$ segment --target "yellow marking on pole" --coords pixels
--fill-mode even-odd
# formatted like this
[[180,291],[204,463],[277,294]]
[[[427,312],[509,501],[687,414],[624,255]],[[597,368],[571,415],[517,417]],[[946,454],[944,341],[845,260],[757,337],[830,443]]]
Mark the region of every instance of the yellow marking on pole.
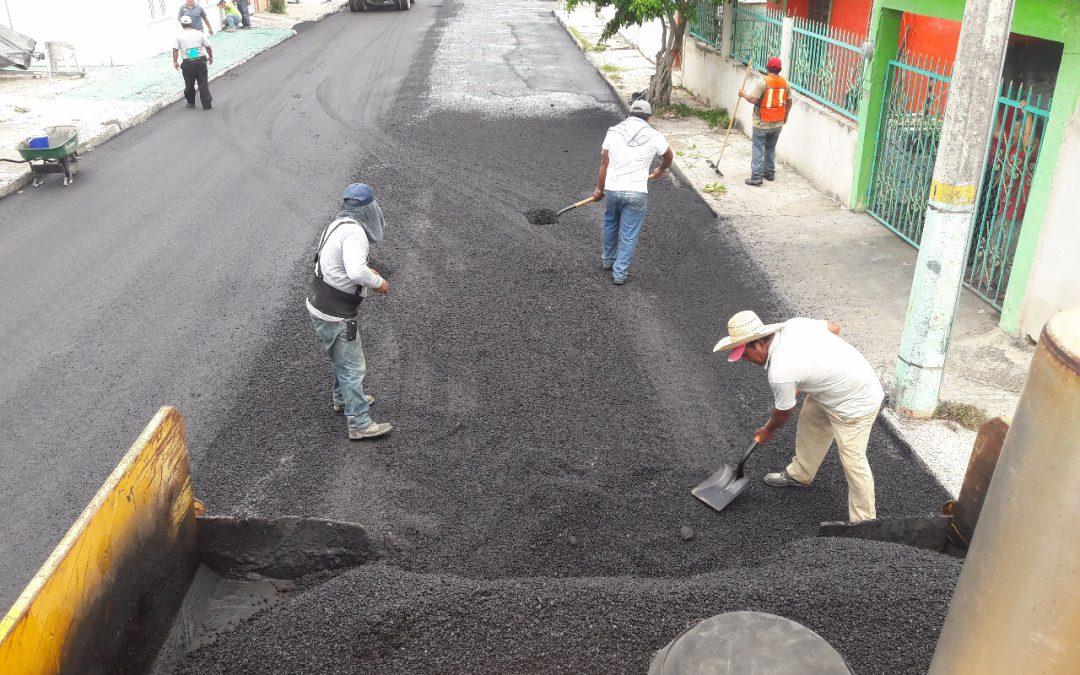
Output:
[[929,199],[933,202],[944,205],[962,206],[974,204],[975,200],[976,186],[972,185],[957,185],[941,182],[934,180],[931,185]]
[[0,623],[0,671],[25,675],[101,669],[106,664],[86,662],[87,655],[104,660],[118,656],[102,646],[83,647],[87,640],[94,640],[94,632],[122,631],[126,626],[117,625],[132,604],[142,602],[141,594],[154,594],[157,574],[169,574],[169,570],[118,569],[120,562],[138,561],[152,552],[173,557],[179,563],[191,557],[196,545],[194,507],[182,417],[174,407],[162,407],[135,442]]

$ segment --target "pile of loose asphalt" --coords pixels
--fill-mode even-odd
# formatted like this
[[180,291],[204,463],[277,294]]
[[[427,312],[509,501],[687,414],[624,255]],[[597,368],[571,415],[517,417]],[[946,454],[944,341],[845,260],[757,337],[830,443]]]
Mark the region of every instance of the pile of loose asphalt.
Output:
[[[757,477],[787,462],[794,435],[793,423],[750,460],[751,487],[720,515],[695,500],[688,490],[723,463],[735,461],[772,406],[764,372],[749,364],[729,364],[710,352],[731,313],[751,307],[771,322],[791,315],[734,235],[687,186],[670,177],[652,184],[648,216],[628,286],[616,287],[599,263],[599,207],[585,206],[544,227],[530,223],[522,212],[570,203],[592,187],[603,132],[620,118],[613,105],[543,117],[493,118],[431,109],[424,99],[426,69],[418,64],[401,86],[387,123],[353,128],[362,145],[351,177],[373,184],[389,222],[387,238],[373,249],[373,264],[390,280],[390,294],[365,301],[361,329],[376,420],[394,422],[396,431],[374,442],[350,443],[331,409],[326,358],[312,333],[302,302],[310,261],[295,265],[289,304],[242,384],[244,391],[194,468],[196,490],[212,512],[242,515],[306,515],[364,523],[388,544],[383,561],[335,576],[304,579],[295,595],[189,655],[182,672],[642,672],[653,653],[693,621],[724,611],[756,608],[800,621],[830,641],[857,672],[924,672],[960,565],[946,556],[889,544],[814,539],[818,522],[846,517],[846,484],[834,452],[809,490],[770,490]],[[881,516],[932,513],[948,497],[900,444],[880,426],[872,434],[869,451]],[[307,224],[313,242],[335,207],[329,204]],[[553,23],[550,44],[574,48]],[[345,116],[351,100],[319,102]],[[604,98],[603,86],[592,72],[580,74]],[[434,52],[433,32],[419,51]]]

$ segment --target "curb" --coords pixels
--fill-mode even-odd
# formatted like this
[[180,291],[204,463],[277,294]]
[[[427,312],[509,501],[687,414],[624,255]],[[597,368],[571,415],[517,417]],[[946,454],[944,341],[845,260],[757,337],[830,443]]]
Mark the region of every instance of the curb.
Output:
[[[180,90],[170,97],[155,101],[144,109],[124,120],[115,120],[103,129],[80,141],[78,150],[79,154],[87,153],[126,130],[144,122],[154,115],[183,98],[183,92]],[[298,34],[291,28],[289,33],[281,36],[281,38],[268,44],[261,50],[248,55],[217,72],[209,80],[215,80],[234,69],[267,52]],[[32,182],[32,174],[28,171],[12,179],[0,186],[0,200],[20,190]]]

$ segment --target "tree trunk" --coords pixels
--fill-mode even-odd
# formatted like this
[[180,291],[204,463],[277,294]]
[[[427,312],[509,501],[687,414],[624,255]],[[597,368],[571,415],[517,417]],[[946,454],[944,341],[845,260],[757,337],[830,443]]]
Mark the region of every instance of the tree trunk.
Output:
[[672,86],[672,76],[676,59],[681,48],[686,24],[685,17],[681,17],[677,23],[672,16],[667,21],[663,21],[664,29],[662,37],[662,45],[656,56],[656,71],[651,77],[647,98],[654,109],[659,109],[670,105]]

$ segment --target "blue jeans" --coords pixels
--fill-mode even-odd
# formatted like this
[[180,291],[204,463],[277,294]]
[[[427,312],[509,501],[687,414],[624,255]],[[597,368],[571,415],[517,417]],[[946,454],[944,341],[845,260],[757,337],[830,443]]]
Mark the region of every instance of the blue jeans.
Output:
[[335,405],[343,405],[350,431],[364,429],[372,423],[368,403],[363,392],[363,382],[366,372],[366,363],[359,334],[353,341],[346,340],[347,334],[346,320],[331,322],[311,316],[311,321],[314,329],[322,341],[331,361],[331,370],[333,377],[333,401]]
[[606,266],[612,266],[614,279],[622,280],[627,277],[646,212],[647,204],[647,193],[636,192],[610,191],[605,194],[605,213],[603,227],[602,263]]
[[235,0],[234,5],[240,13],[242,17],[242,26],[245,28],[250,28],[250,13],[248,0]]
[[782,126],[770,129],[761,129],[754,127],[752,134],[752,178],[760,179],[766,176],[773,176],[775,172],[775,149]]
[[224,18],[224,22],[226,27],[231,28],[236,28],[241,24],[241,19],[239,16],[231,14],[226,14]]

